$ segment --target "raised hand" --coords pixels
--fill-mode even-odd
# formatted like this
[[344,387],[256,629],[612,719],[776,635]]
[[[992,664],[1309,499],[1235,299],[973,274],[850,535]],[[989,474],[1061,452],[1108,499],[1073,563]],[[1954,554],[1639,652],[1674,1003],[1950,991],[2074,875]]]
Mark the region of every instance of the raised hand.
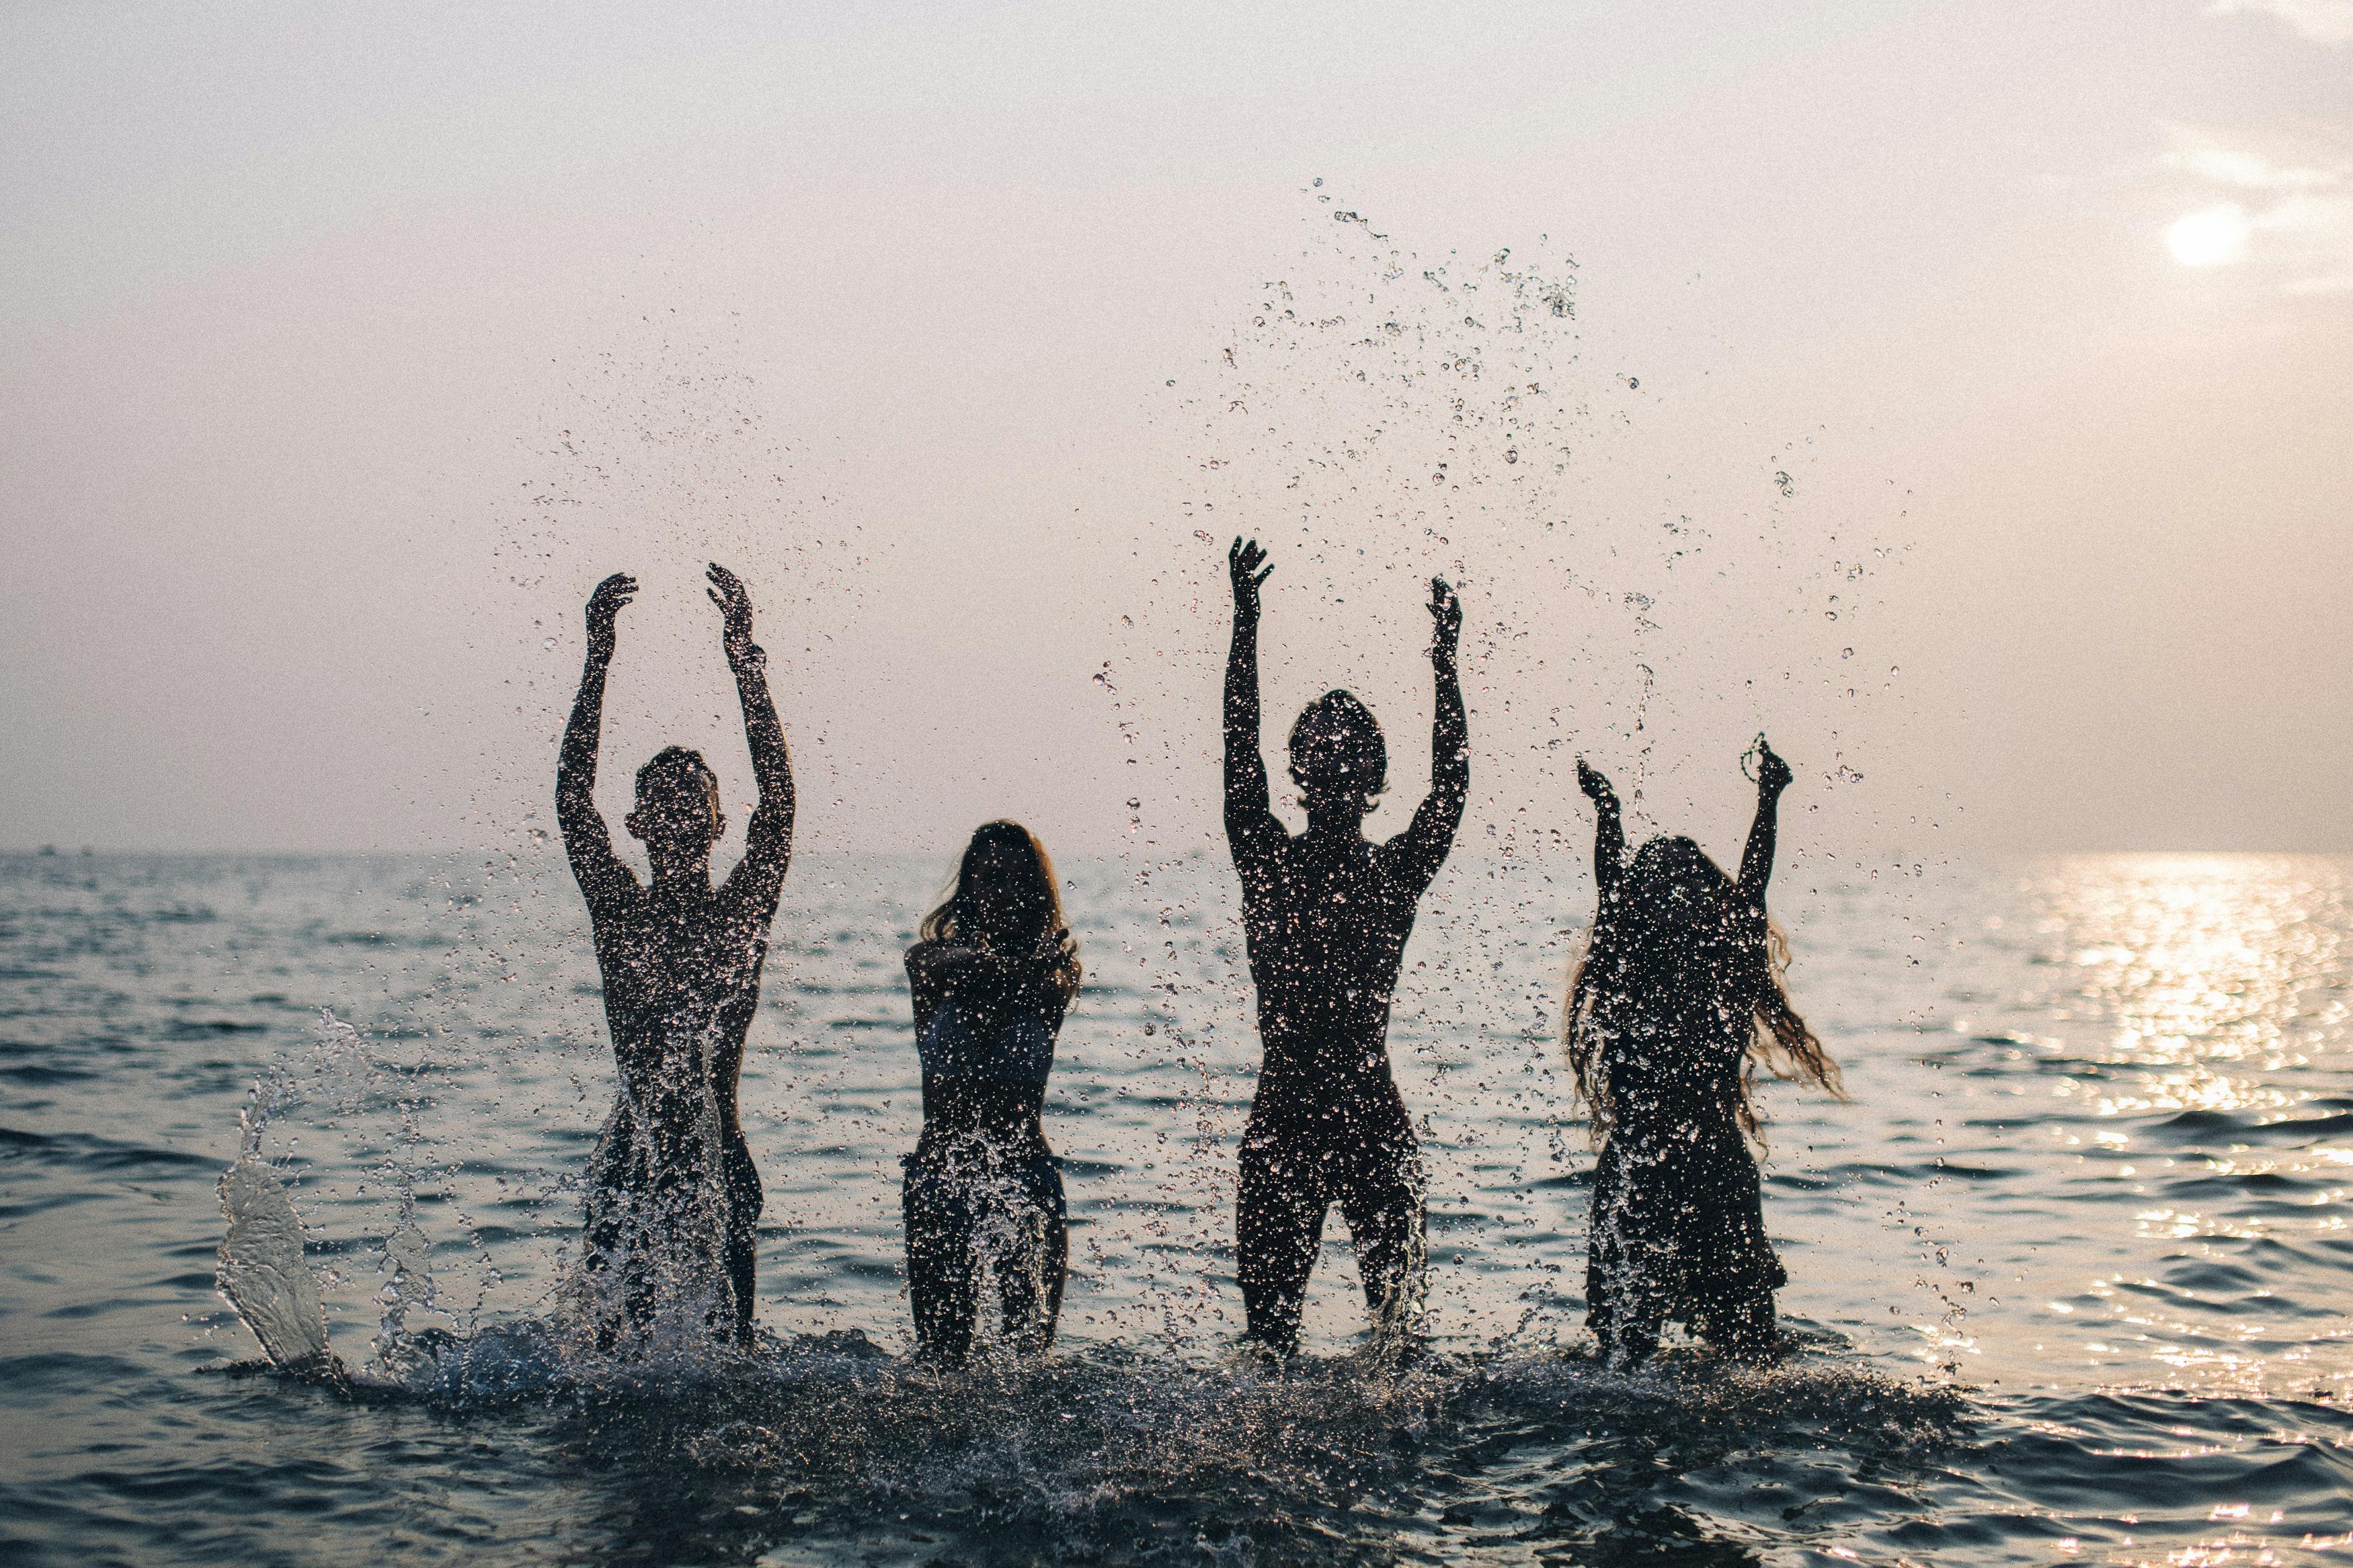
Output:
[[1613,786],[1604,774],[1579,757],[1577,764],[1577,779],[1581,791],[1599,805],[1613,804],[1616,799]]
[[617,573],[603,580],[592,593],[586,605],[587,635],[592,650],[609,655],[615,646],[617,612],[631,600],[639,588],[637,581],[627,573]]
[[1443,579],[1433,577],[1430,583],[1430,610],[1435,622],[1430,655],[1435,662],[1451,666],[1456,656],[1461,620],[1461,608],[1455,592]]
[[1757,742],[1758,754],[1757,779],[1760,793],[1778,795],[1793,781],[1793,773],[1788,764],[1770,749],[1760,733]]
[[714,563],[709,564],[706,575],[711,585],[707,590],[708,595],[723,613],[724,647],[731,658],[748,652],[752,649],[753,611],[748,594],[740,580],[729,570]]
[[1261,585],[1271,571],[1266,552],[1254,540],[1246,542],[1238,536],[1229,549],[1229,574],[1238,616],[1255,619],[1261,606]]

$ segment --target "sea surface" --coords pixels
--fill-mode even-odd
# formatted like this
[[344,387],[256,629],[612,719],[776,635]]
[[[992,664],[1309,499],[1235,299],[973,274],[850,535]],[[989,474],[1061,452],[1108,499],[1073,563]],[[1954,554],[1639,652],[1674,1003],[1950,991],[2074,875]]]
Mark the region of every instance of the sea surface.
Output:
[[[1851,1100],[1768,1084],[1767,1218],[1791,1275],[1780,1302],[1798,1347],[1779,1366],[1744,1371],[1684,1346],[1633,1375],[1602,1369],[1582,1331],[1583,1228],[1593,1155],[1553,1039],[1570,940],[1593,895],[1581,864],[1456,858],[1436,885],[1409,952],[1391,1047],[1431,1168],[1430,1352],[1402,1361],[1364,1344],[1357,1279],[1335,1217],[1297,1362],[1271,1371],[1235,1353],[1231,1178],[1255,1062],[1230,871],[1211,858],[1062,865],[1089,982],[1063,1037],[1047,1117],[1071,1189],[1074,1272],[1055,1352],[951,1374],[911,1365],[897,1187],[919,1107],[900,952],[947,867],[936,858],[803,859],[788,880],[742,1089],[746,1130],[766,1183],[756,1356],[681,1353],[624,1373],[569,1362],[552,1331],[579,1223],[578,1177],[612,1092],[584,915],[553,854],[521,859],[0,858],[0,1560],[9,1563],[1876,1563],[2348,1562],[2353,1542],[2353,860],[2327,858],[2094,857],[1968,865],[1786,866],[1775,883],[1796,1000],[1843,1064]],[[222,1173],[249,1140],[292,1186],[340,1358],[388,1385],[353,1392],[255,1369],[257,1342],[215,1289]],[[386,1240],[412,1224],[429,1251],[429,1278],[386,1268]]]

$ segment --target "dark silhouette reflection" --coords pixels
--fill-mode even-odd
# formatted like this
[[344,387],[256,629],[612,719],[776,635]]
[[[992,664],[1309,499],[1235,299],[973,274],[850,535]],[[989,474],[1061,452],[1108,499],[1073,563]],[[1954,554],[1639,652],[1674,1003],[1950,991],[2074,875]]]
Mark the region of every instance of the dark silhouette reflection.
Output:
[[1714,1345],[1743,1354],[1764,1353],[1776,1344],[1774,1291],[1787,1278],[1763,1228],[1758,1169],[1748,1141],[1758,1132],[1750,1090],[1756,1063],[1838,1090],[1838,1071],[1788,999],[1780,977],[1787,957],[1767,917],[1766,894],[1775,852],[1778,801],[1792,774],[1760,738],[1757,805],[1736,883],[1686,837],[1657,837],[1626,863],[1620,803],[1608,779],[1579,760],[1578,781],[1598,809],[1595,870],[1599,903],[1588,946],[1572,978],[1564,1031],[1578,1091],[1606,1140],[1594,1175],[1588,1271],[1588,1321],[1612,1359],[1636,1361],[1651,1353],[1664,1321],[1680,1321]]
[[1060,1166],[1045,1139],[1040,1114],[1059,1031],[1082,971],[1061,914],[1052,866],[1042,846],[1018,824],[999,820],[978,828],[963,857],[952,891],[922,922],[919,942],[905,954],[922,1070],[924,1124],[914,1152],[906,1159],[903,1200],[909,1278],[919,1346],[928,1356],[962,1363],[974,1342],[982,1274],[993,1277],[1007,1345],[1041,1352],[1053,1339],[1067,1268],[1066,1205]]
[[765,683],[765,655],[752,640],[752,604],[734,574],[711,564],[709,595],[723,614],[723,647],[737,685],[758,791],[744,858],[720,888],[711,886],[709,857],[725,828],[714,775],[698,752],[671,746],[639,770],[628,828],[649,850],[650,887],[617,857],[593,798],[604,689],[616,643],[616,616],[638,589],[634,578],[617,574],[599,584],[586,606],[588,647],[580,691],[562,745],[557,781],[558,815],[567,853],[591,916],[619,1084],[617,1101],[591,1159],[586,1263],[600,1345],[612,1349],[625,1325],[646,1326],[668,1292],[704,1297],[710,1326],[748,1345],[753,1326],[756,1222],[763,1191],[737,1118],[737,1079],[789,850],[795,801],[786,741]]
[[1386,746],[1371,713],[1347,690],[1330,691],[1302,713],[1290,736],[1292,773],[1304,798],[1309,828],[1294,838],[1272,814],[1261,748],[1257,639],[1265,552],[1237,538],[1229,557],[1236,615],[1225,695],[1225,822],[1241,886],[1247,945],[1258,997],[1263,1061],[1240,1162],[1236,1249],[1250,1339],[1279,1353],[1294,1348],[1303,1298],[1328,1209],[1336,1200],[1348,1224],[1376,1329],[1411,1328],[1423,1295],[1424,1184],[1416,1139],[1391,1073],[1385,1043],[1392,994],[1419,899],[1445,860],[1469,790],[1465,714],[1455,662],[1461,610],[1449,585],[1431,580],[1436,689],[1432,788],[1404,833],[1377,846],[1364,837],[1361,823],[1387,782]]

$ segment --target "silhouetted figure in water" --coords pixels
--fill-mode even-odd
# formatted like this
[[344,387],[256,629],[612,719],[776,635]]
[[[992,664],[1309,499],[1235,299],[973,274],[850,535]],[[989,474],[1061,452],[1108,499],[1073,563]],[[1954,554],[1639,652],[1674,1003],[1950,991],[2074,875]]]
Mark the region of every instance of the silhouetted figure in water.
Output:
[[1257,643],[1265,552],[1237,538],[1229,557],[1236,615],[1225,692],[1225,819],[1231,851],[1241,880],[1247,947],[1258,994],[1263,1062],[1240,1159],[1237,1232],[1238,1268],[1251,1340],[1280,1354],[1294,1349],[1304,1295],[1329,1207],[1337,1201],[1348,1224],[1375,1329],[1385,1332],[1415,1328],[1424,1289],[1424,1182],[1416,1139],[1391,1073],[1385,1043],[1392,994],[1419,900],[1444,861],[1463,811],[1469,788],[1466,716],[1455,662],[1461,611],[1451,587],[1433,578],[1430,597],[1436,686],[1432,788],[1404,834],[1377,846],[1364,837],[1361,823],[1387,782],[1386,745],[1372,714],[1347,690],[1329,691],[1302,712],[1290,735],[1291,769],[1308,812],[1308,831],[1294,838],[1272,814],[1261,748]]
[[909,1277],[919,1348],[949,1364],[965,1361],[974,1339],[983,1269],[993,1276],[1007,1344],[1026,1352],[1044,1352],[1055,1332],[1067,1268],[1066,1205],[1060,1167],[1044,1138],[1041,1112],[1058,1033],[1082,972],[1061,914],[1052,866],[1042,846],[1019,824],[997,820],[977,829],[962,858],[953,890],[922,922],[919,941],[906,954],[921,1068],[924,1123],[914,1152],[906,1158],[903,1199]]
[[734,574],[711,564],[709,595],[723,614],[723,647],[737,685],[758,792],[743,858],[720,888],[711,886],[709,857],[725,828],[715,776],[698,752],[670,746],[639,769],[628,829],[645,844],[652,869],[649,887],[616,856],[593,797],[605,682],[616,646],[616,616],[638,590],[634,578],[617,574],[600,584],[587,604],[587,660],[558,763],[558,816],[569,859],[591,914],[607,1015],[618,1068],[619,1098],[591,1159],[586,1258],[592,1290],[600,1298],[599,1344],[611,1349],[626,1322],[642,1328],[654,1317],[663,1290],[698,1290],[709,1296],[710,1326],[739,1343],[749,1343],[753,1326],[756,1222],[764,1194],[737,1117],[737,1082],[790,845],[795,801],[786,741],[765,683],[765,655],[752,640],[752,604]]
[[1766,892],[1775,852],[1778,801],[1792,774],[1760,739],[1757,805],[1736,883],[1686,837],[1653,837],[1627,863],[1620,803],[1607,778],[1579,761],[1579,784],[1597,806],[1596,876],[1599,905],[1586,952],[1574,973],[1565,1020],[1566,1046],[1578,1091],[1606,1140],[1597,1165],[1590,1210],[1587,1288],[1589,1322],[1612,1361],[1637,1362],[1652,1352],[1664,1322],[1676,1320],[1717,1348],[1749,1356],[1770,1352],[1777,1342],[1773,1292],[1788,1278],[1763,1229],[1759,1172],[1748,1141],[1758,1131],[1750,1093],[1756,1063],[1840,1093],[1837,1069],[1788,999],[1779,974],[1787,958],[1767,917]]

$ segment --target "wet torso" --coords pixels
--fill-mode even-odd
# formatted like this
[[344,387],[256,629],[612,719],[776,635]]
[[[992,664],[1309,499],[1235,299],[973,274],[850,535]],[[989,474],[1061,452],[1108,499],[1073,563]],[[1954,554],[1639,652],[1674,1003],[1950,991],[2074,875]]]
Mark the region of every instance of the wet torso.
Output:
[[1263,1058],[1254,1117],[1303,1115],[1323,1126],[1370,1117],[1385,1124],[1405,1118],[1387,1053],[1386,1033],[1404,948],[1413,926],[1420,888],[1392,868],[1388,845],[1373,845],[1356,834],[1311,834],[1271,840],[1261,852],[1235,857],[1242,884],[1246,945],[1256,987]]
[[723,889],[630,886],[592,914],[607,1016],[624,1097],[647,1114],[659,1137],[683,1138],[707,1109],[716,1114],[719,1133],[732,1149],[742,1144],[736,1095],[746,1037],[756,1008],[773,908],[744,908]]
[[906,954],[922,1075],[925,1145],[970,1133],[1033,1153],[1048,1153],[1042,1125],[1043,1100],[1068,1000],[1047,963],[1029,959],[1009,959],[944,940],[918,943]]
[[1738,1115],[1746,1058],[1753,1026],[1748,1017],[1713,1002],[1684,1006],[1625,1008],[1619,1017],[1602,1021],[1609,1036],[1602,1065],[1611,1100],[1611,1137],[1637,1142],[1670,1142],[1725,1136],[1740,1140]]
[[1669,1316],[1686,1316],[1709,1302],[1774,1289],[1787,1279],[1763,1226],[1760,1173],[1738,1112],[1752,1019],[1716,1002],[1664,1008],[1628,1009],[1612,1021],[1603,1067],[1611,1100],[1611,1125],[1595,1173],[1592,1224],[1609,1238],[1593,1255],[1597,1263],[1638,1257],[1649,1277],[1673,1301]]

